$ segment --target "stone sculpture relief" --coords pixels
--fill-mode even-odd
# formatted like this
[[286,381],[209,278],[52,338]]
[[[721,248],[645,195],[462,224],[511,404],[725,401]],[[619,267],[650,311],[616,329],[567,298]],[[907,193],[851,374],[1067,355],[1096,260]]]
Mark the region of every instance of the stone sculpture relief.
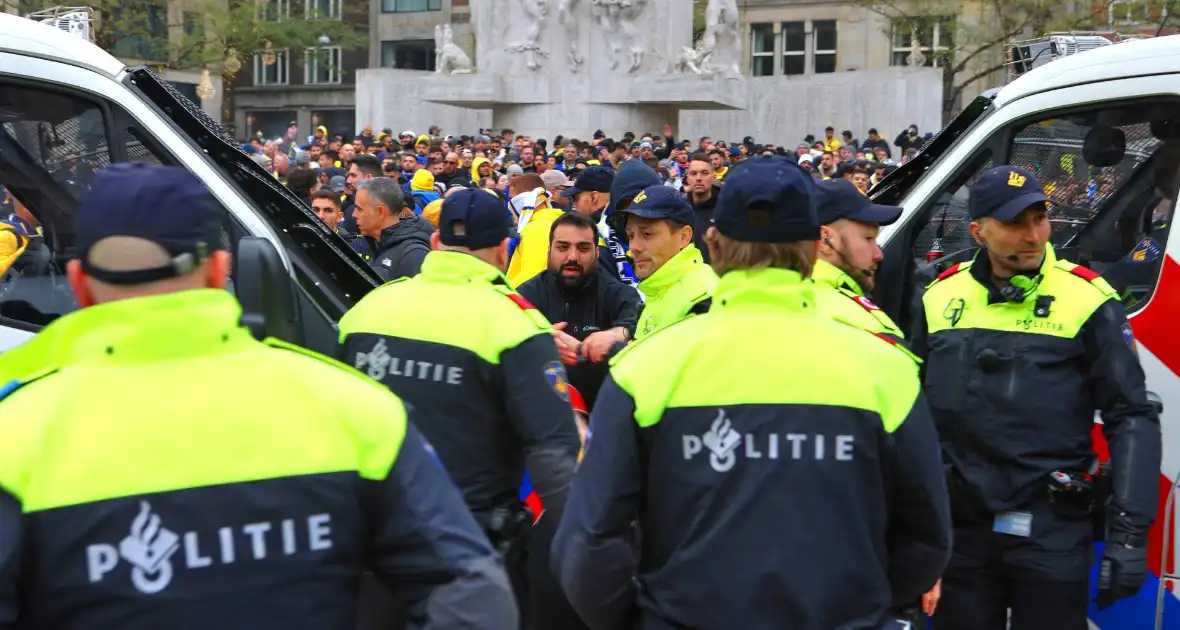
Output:
[[635,73],[643,62],[644,50],[641,38],[637,37],[636,24],[648,5],[648,0],[590,0],[592,17],[598,23],[611,50],[610,69],[617,69],[622,46],[620,31],[624,40],[630,42],[628,72]]
[[719,71],[731,78],[738,78],[741,74],[741,59],[740,20],[736,0],[708,0],[706,11],[706,29],[694,52],[697,61],[702,70],[699,74],[713,74]]
[[557,12],[558,20],[563,29],[565,38],[570,44],[566,55],[570,73],[577,73],[579,68],[584,62],[584,58],[578,48],[578,26],[575,13],[580,0],[559,0]]
[[526,35],[524,41],[510,44],[506,49],[510,52],[524,52],[528,56],[526,64],[530,70],[538,70],[541,66],[541,59],[548,56],[547,52],[543,51],[538,43],[544,22],[548,14],[548,0],[521,0],[524,15],[526,19]]
[[450,23],[435,27],[436,59],[436,65],[435,74],[467,74],[473,72],[473,66],[469,56],[458,46],[453,42],[453,32]]
[[714,51],[703,46],[699,41],[695,47],[683,47],[683,51],[676,60],[671,70],[672,72],[681,73],[691,73],[699,75],[710,73],[707,64]]

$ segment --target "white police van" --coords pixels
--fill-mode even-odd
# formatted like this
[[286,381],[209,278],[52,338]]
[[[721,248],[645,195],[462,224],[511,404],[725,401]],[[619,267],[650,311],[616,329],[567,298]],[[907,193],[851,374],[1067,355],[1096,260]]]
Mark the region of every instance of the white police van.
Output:
[[[0,11],[0,183],[37,219],[44,234],[43,259],[21,273],[0,269],[0,352],[24,342],[45,324],[77,308],[63,275],[65,262],[73,253],[72,212],[95,169],[122,161],[184,166],[199,176],[225,210],[224,229],[226,244],[235,254],[234,289],[245,308],[244,322],[260,335],[269,334],[330,354],[336,339],[335,323],[350,306],[381,281],[347,244],[318,221],[309,208],[240,151],[220,126],[148,68],[129,68],[82,36],[85,25],[61,20],[62,29]],[[0,212],[12,213],[14,202],[0,208]]]
[[[992,165],[1010,164],[1036,172],[1051,199],[1052,242],[1060,256],[1100,272],[1122,293],[1151,391],[1161,411],[1165,453],[1160,478],[1160,514],[1151,536],[1149,585],[1139,595],[1102,611],[1091,610],[1091,623],[1100,628],[1180,628],[1180,601],[1170,592],[1177,573],[1173,496],[1180,466],[1180,273],[1180,238],[1169,239],[1180,178],[1180,35],[1103,46],[1068,56],[1060,54],[1071,41],[1041,42],[1040,52],[1017,46],[1010,53],[1018,64],[1032,65],[1045,51],[1058,58],[1022,73],[1005,87],[978,97],[910,162],[903,165],[869,192],[874,201],[905,207],[902,219],[881,232],[885,260],[878,272],[875,300],[899,322],[909,322],[915,314],[914,294],[947,265],[972,258],[975,246],[968,231],[967,186]],[[1096,448],[1101,457],[1105,442],[1096,439]]]

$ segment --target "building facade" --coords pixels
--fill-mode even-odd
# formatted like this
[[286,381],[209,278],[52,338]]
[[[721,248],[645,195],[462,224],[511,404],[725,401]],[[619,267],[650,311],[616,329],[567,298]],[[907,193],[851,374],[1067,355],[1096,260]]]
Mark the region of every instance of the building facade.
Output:
[[[220,74],[214,70],[205,74],[199,60],[175,59],[169,60],[169,56],[179,53],[183,56],[186,51],[185,42],[199,38],[204,27],[199,13],[183,0],[152,1],[146,0],[136,8],[144,23],[139,28],[140,33],[133,37],[116,37],[112,44],[104,47],[127,66],[149,65],[164,79],[168,81],[179,91],[195,103],[199,103],[204,111],[215,120],[220,121],[222,108],[222,80]],[[0,11],[25,16],[58,4],[47,0],[22,0],[11,2],[0,1]],[[198,98],[198,87],[204,79],[213,89],[214,97],[207,99]],[[101,26],[97,21],[91,24],[92,34],[100,32]],[[95,42],[102,46],[107,42]]]
[[[267,138],[282,138],[291,122],[297,123],[300,136],[308,136],[319,126],[327,127],[329,133],[350,137],[358,131],[355,116],[355,88],[356,70],[367,66],[369,56],[363,45],[346,49],[323,36],[301,48],[290,47],[243,58],[241,71],[237,73],[232,87],[235,130],[239,138],[252,137],[260,133]],[[336,0],[263,0],[261,4],[265,10],[264,19],[279,21],[315,15],[323,18],[345,20],[367,34],[369,27],[369,12],[367,6]]]
[[370,23],[374,26],[370,31],[369,65],[374,68],[390,68],[434,71],[435,67],[435,27],[445,24],[451,24],[455,43],[475,62],[475,43],[471,20],[469,0],[372,0],[370,8]]

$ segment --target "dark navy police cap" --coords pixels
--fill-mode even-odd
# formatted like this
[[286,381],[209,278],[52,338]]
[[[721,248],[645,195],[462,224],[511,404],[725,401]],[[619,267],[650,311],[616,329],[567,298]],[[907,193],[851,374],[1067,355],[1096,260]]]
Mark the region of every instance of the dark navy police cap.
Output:
[[[121,162],[98,171],[90,181],[90,189],[75,210],[74,223],[78,251],[84,271],[98,280],[112,284],[138,284],[186,275],[206,261],[214,251],[222,249],[222,208],[202,182],[185,168]],[[152,268],[125,270],[102,269],[91,262],[91,248],[108,237],[132,237],[152,242],[162,248],[171,259],[171,263]]]
[[898,220],[902,212],[902,207],[875,204],[848,180],[835,179],[819,182],[816,187],[817,197],[816,202],[817,216],[821,225],[828,225],[840,219],[844,219],[881,225],[889,225]]
[[604,166],[596,165],[585,168],[577,179],[574,186],[568,188],[560,194],[564,197],[570,197],[584,191],[591,191],[609,193],[614,179],[614,172]]
[[660,184],[646,187],[637,194],[627,208],[618,210],[618,212],[632,215],[648,219],[666,219],[685,225],[693,225],[694,219],[694,213],[691,205],[682,193],[668,186]]
[[[713,214],[713,222],[720,233],[739,242],[786,243],[819,240],[820,226],[816,212],[816,186],[812,177],[793,160],[781,155],[771,155],[748,159],[730,169],[720,190]],[[767,210],[767,217],[749,215],[750,209]]]
[[972,220],[987,217],[994,218],[1001,221],[1010,221],[1031,206],[1039,204],[1043,207],[1049,200],[1042,185],[1034,174],[1024,169],[1006,165],[996,167],[985,172],[969,187],[969,213]]
[[[467,189],[452,194],[443,201],[439,217],[439,241],[445,245],[465,247],[474,250],[497,246],[506,238],[514,237],[515,233],[510,215],[498,197],[483,190]],[[464,223],[464,234],[455,234],[454,229],[455,222]]]

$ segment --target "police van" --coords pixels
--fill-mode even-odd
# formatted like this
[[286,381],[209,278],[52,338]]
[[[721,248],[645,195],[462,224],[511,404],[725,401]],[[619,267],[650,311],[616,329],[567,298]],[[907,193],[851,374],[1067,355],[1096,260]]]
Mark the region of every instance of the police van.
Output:
[[[1178,576],[1174,492],[1180,469],[1180,315],[1180,239],[1169,242],[1180,177],[1180,36],[1103,44],[1078,53],[1079,38],[1065,34],[1009,48],[1015,78],[1007,85],[976,98],[914,158],[875,186],[870,195],[877,202],[903,206],[903,219],[881,231],[885,259],[878,272],[875,300],[898,322],[911,322],[916,292],[949,265],[972,258],[974,251],[967,213],[968,185],[994,165],[1009,164],[1037,172],[1051,200],[1052,243],[1059,256],[1097,270],[1121,292],[1153,399],[1161,410],[1165,454],[1159,481],[1160,513],[1150,537],[1149,582],[1139,595],[1100,612],[1091,605],[1091,622],[1098,628],[1180,628],[1180,601],[1171,591]],[[1102,459],[1105,447],[1096,430],[1095,450]]]
[[203,181],[224,209],[223,242],[235,254],[231,285],[245,309],[244,322],[259,335],[270,334],[330,354],[336,341],[335,324],[344,312],[381,281],[361,258],[272,176],[245,155],[219,125],[147,67],[129,68],[89,41],[89,12],[84,8],[73,8],[42,23],[0,11],[0,184],[10,194],[0,201],[0,244],[12,250],[12,232],[18,232],[17,252],[0,252],[0,353],[22,343],[51,321],[77,308],[64,275],[65,262],[73,255],[72,212],[96,169],[115,163],[132,162],[184,166]]

